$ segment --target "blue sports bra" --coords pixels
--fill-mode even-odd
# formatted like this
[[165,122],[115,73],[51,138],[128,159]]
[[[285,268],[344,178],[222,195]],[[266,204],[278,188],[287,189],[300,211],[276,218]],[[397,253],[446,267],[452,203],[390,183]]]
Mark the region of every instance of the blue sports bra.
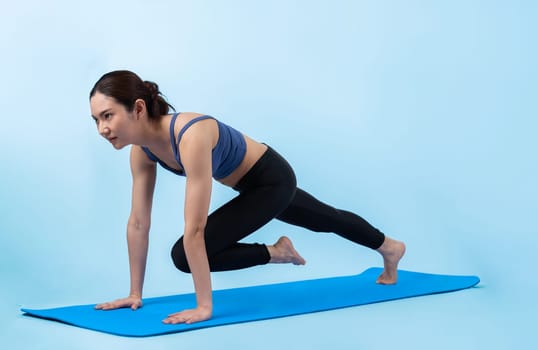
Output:
[[[180,167],[184,169],[181,161],[178,147],[182,136],[189,127],[200,120],[213,119],[217,122],[219,133],[218,141],[212,151],[212,174],[215,179],[219,180],[231,174],[240,164],[246,153],[246,142],[244,136],[237,130],[219,121],[213,117],[205,115],[194,118],[184,125],[178,134],[177,143],[174,131],[175,121],[180,113],[176,113],[171,117],[170,128],[170,135],[171,145],[175,159]],[[151,160],[157,162],[166,169],[178,175],[186,176],[185,171],[179,171],[170,167],[156,156],[146,147],[142,146],[141,148]]]

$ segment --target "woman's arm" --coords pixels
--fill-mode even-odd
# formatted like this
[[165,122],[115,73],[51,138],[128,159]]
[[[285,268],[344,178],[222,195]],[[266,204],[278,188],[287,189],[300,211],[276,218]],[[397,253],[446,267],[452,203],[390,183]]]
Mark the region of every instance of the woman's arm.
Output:
[[156,166],[154,162],[149,161],[145,153],[138,146],[133,146],[131,152],[131,169],[133,181],[132,190],[132,203],[130,216],[128,221],[127,232],[131,284],[130,287],[130,295],[141,297],[142,293],[145,272],[151,216],[152,203],[156,177]]
[[187,178],[186,182],[185,205],[184,209],[185,223],[183,243],[188,263],[192,274],[196,295],[197,305],[196,309],[186,310],[171,315],[163,322],[168,323],[191,323],[209,319],[212,313],[212,293],[210,272],[204,237],[210,201],[212,182],[212,139],[211,132],[207,132],[212,121],[195,123],[183,137],[180,144],[181,158]]
[[139,147],[133,146],[131,149],[131,155],[130,159],[133,182],[132,189],[132,203],[131,212],[127,226],[127,235],[129,259],[130,271],[130,292],[128,297],[110,302],[97,305],[96,308],[105,310],[114,309],[122,307],[130,307],[135,310],[142,305],[142,294],[147,256],[152,202],[156,176],[156,168],[155,163],[151,162]]

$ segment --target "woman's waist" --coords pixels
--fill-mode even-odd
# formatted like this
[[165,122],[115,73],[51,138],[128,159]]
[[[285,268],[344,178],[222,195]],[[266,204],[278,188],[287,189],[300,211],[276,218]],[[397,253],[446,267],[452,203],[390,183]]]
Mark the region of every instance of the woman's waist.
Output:
[[264,144],[265,150],[262,154],[254,163],[243,175],[236,183],[233,187],[236,191],[242,192],[249,189],[270,186],[282,186],[296,188],[296,180],[294,172],[292,168],[289,164],[280,154],[270,147]]
[[263,155],[267,151],[268,147],[267,145],[257,142],[245,135],[246,150],[245,155],[243,159],[237,168],[229,175],[221,179],[216,180],[225,185],[233,188],[249,171]]

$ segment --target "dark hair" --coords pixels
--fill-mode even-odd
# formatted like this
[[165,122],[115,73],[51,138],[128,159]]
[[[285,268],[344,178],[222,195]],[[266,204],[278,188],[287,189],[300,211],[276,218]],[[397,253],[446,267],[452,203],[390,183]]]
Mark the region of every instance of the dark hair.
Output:
[[90,99],[98,92],[115,99],[119,103],[125,106],[130,113],[133,110],[135,101],[138,99],[144,100],[148,111],[148,116],[150,120],[156,120],[162,115],[168,114],[170,108],[175,111],[173,106],[168,103],[160,92],[157,84],[150,81],[144,81],[137,75],[131,71],[123,70],[118,70],[104,74],[95,84],[90,93]]

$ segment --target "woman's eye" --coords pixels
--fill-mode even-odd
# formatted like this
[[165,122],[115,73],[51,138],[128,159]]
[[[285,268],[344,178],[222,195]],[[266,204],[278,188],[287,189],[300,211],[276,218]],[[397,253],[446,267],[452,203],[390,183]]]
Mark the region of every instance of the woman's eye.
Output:
[[110,113],[106,113],[104,116],[105,119],[107,120],[111,118],[112,114]]

